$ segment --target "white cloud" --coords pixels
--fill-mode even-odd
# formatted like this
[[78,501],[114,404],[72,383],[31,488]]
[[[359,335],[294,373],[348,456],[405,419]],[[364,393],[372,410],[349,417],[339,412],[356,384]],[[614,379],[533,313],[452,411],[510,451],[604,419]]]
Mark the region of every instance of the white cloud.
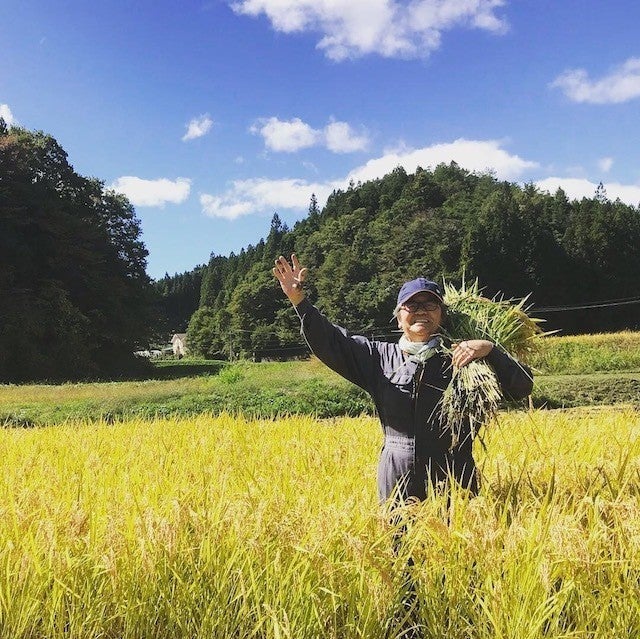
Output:
[[204,213],[211,217],[217,217],[232,220],[244,215],[256,213],[272,212],[276,210],[285,209],[295,210],[308,208],[311,196],[315,193],[319,201],[325,201],[334,188],[339,188],[339,183],[311,183],[301,179],[285,179],[273,180],[262,178],[235,181],[230,189],[221,196],[214,196],[207,194],[201,194],[200,201]]
[[496,14],[496,10],[505,5],[505,0],[379,0],[352,0],[345,2],[334,0],[229,0],[232,7],[237,13],[255,17],[265,14],[275,30],[287,33],[310,31],[319,33],[321,37],[317,45],[331,59],[338,61],[374,53],[386,57],[414,58],[425,57],[440,46],[442,32],[458,27],[476,28],[495,33],[503,33],[507,28],[506,22]]
[[603,157],[598,161],[598,165],[601,171],[608,173],[611,169],[613,165],[614,161],[613,158],[609,157]]
[[[596,191],[598,184],[582,178],[572,178],[550,177],[539,181],[535,184],[542,190],[554,193],[558,188],[562,188],[570,199],[592,198]],[[640,186],[636,185],[626,185],[615,182],[605,182],[604,185],[608,198],[612,200],[619,198],[621,201],[637,207],[640,202]]]
[[187,178],[178,178],[174,181],[164,178],[147,180],[132,176],[124,176],[115,180],[108,188],[112,189],[127,196],[134,206],[145,207],[163,207],[167,203],[180,204],[188,198],[191,187],[191,180]]
[[324,130],[324,136],[326,145],[329,150],[336,153],[347,153],[365,150],[369,141],[366,135],[356,135],[348,123],[335,121],[327,125]]
[[0,118],[4,119],[7,125],[10,126],[17,124],[17,122],[14,117],[8,104],[0,104]]
[[259,120],[250,128],[251,132],[262,136],[266,145],[271,151],[293,152],[316,145],[319,140],[319,132],[298,118],[287,121],[279,120],[276,116],[271,118]]
[[182,137],[182,141],[187,141],[201,137],[207,134],[210,130],[213,124],[213,122],[208,114],[204,114],[190,120],[190,122],[186,125],[187,129],[186,134]]
[[346,189],[351,181],[365,181],[382,177],[401,164],[410,173],[418,167],[435,167],[438,163],[455,161],[463,167],[473,171],[495,170],[497,177],[504,179],[513,179],[527,170],[538,168],[537,163],[524,160],[503,150],[497,141],[456,140],[452,143],[436,145],[415,150],[406,150],[389,153],[353,170],[343,178],[322,183],[312,183],[302,179],[282,179],[272,180],[263,178],[235,181],[231,188],[221,195],[202,194],[200,200],[204,213],[210,216],[231,219],[255,213],[269,213],[280,209],[306,210],[311,196],[314,192],[321,206],[333,189]]
[[276,117],[271,117],[267,119],[260,119],[250,128],[251,132],[262,136],[268,149],[281,152],[294,152],[298,150],[315,146],[323,146],[335,153],[349,153],[364,150],[370,142],[365,134],[357,135],[348,123],[339,121],[332,121],[322,129],[315,129],[297,117],[287,121],[280,120]]
[[615,68],[607,75],[598,80],[591,80],[586,70],[582,69],[567,70],[552,82],[551,87],[561,89],[569,99],[580,103],[605,104],[622,103],[640,97],[640,58],[629,58],[626,62]]
[[480,172],[488,170],[494,171],[499,179],[515,179],[525,171],[539,168],[538,163],[525,160],[502,149],[500,141],[492,140],[483,141],[459,139],[453,142],[434,145],[414,150],[407,149],[395,152],[392,151],[379,158],[374,159],[350,173],[349,178],[355,181],[364,181],[381,177],[398,166],[403,166],[407,172],[414,172],[418,166],[425,168],[434,167],[441,163],[457,162],[461,166],[471,171]]
[[307,161],[302,161],[302,166],[309,171],[314,173],[319,175],[319,171],[317,167],[314,163]]

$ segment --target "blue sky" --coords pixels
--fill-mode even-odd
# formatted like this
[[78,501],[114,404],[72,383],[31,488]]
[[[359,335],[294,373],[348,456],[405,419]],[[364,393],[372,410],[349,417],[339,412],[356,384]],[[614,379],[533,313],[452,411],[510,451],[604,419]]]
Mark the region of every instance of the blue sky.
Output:
[[601,180],[610,196],[637,206],[640,200],[640,49],[637,36],[640,13],[638,0],[403,0],[199,0],[167,1],[3,0],[0,24],[0,115],[10,122],[52,134],[63,146],[76,170],[128,195],[142,223],[143,239],[149,251],[148,272],[154,278],[187,270],[208,261],[210,253],[226,255],[264,238],[274,211],[291,226],[306,213],[312,192],[322,205],[333,188],[381,176],[401,164],[409,171],[453,160],[473,171],[492,169],[500,179],[536,183],[553,193],[559,184],[573,197],[591,196]]

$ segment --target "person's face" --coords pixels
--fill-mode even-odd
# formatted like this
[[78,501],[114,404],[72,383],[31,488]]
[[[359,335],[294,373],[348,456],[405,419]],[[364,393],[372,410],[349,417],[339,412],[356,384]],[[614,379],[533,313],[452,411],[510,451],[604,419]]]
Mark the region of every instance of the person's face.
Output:
[[405,337],[411,341],[423,342],[427,341],[431,336],[439,331],[440,325],[442,318],[442,309],[439,300],[434,296],[426,292],[421,292],[413,296],[401,306],[397,316],[399,328],[403,331]]

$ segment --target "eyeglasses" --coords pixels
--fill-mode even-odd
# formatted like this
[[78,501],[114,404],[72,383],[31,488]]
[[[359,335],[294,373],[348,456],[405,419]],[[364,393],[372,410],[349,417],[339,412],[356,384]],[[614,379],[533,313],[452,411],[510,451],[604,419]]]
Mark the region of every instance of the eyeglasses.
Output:
[[437,310],[440,306],[439,302],[431,301],[409,301],[403,304],[399,307],[409,312],[414,313],[420,310],[431,311]]

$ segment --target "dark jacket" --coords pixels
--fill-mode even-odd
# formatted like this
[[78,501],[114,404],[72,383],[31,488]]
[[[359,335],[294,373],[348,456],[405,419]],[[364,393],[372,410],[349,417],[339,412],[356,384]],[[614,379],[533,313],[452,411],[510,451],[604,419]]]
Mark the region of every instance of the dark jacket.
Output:
[[[457,445],[451,448],[451,430],[442,427],[440,416],[440,401],[444,390],[451,380],[452,368],[450,356],[439,352],[422,366],[408,359],[397,344],[370,340],[362,336],[348,334],[346,330],[329,322],[306,298],[295,308],[301,319],[301,332],[315,355],[333,370],[369,393],[373,399],[383,428],[385,441],[378,468],[378,488],[381,501],[388,499],[395,490],[401,498],[415,497],[424,500],[427,483],[436,484],[452,475],[473,493],[478,491],[478,480],[472,453],[472,435],[464,433]],[[486,358],[494,370],[505,396],[515,399],[525,398],[532,390],[532,372],[495,346]]]

